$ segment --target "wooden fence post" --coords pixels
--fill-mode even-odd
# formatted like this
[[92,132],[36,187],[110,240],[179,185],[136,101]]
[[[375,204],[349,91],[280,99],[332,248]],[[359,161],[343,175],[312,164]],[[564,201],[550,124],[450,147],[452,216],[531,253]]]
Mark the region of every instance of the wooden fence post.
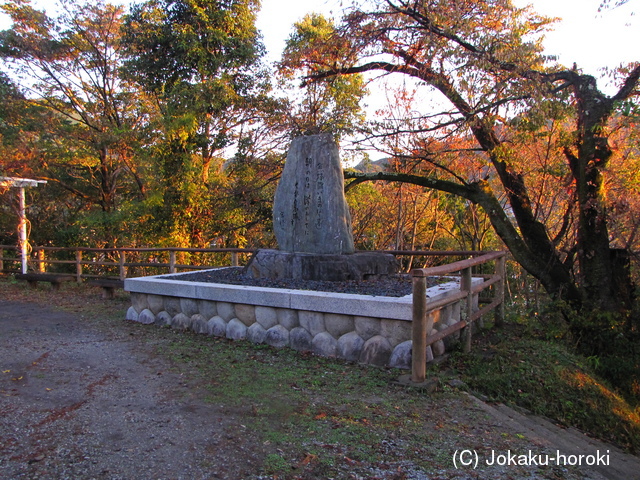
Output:
[[460,290],[468,292],[467,294],[466,307],[466,319],[467,324],[462,331],[463,341],[463,350],[466,354],[470,351],[471,347],[472,327],[471,318],[473,311],[473,295],[471,287],[472,287],[472,276],[471,267],[469,267],[464,269],[461,273]]
[[4,249],[1,249],[0,247],[0,272],[3,272],[4,270]]
[[506,255],[496,260],[496,274],[500,275],[501,279],[496,285],[496,294],[495,292],[496,299],[500,299],[500,303],[494,310],[494,323],[496,327],[500,327],[504,325],[505,309],[504,301],[505,299],[506,265]]
[[426,375],[426,345],[427,329],[426,306],[426,278],[423,276],[414,276],[413,279],[412,338],[412,382],[421,383],[425,381]]
[[127,274],[125,264],[126,256],[124,251],[119,251],[119,279],[121,280],[125,280]]
[[172,273],[176,273],[176,252],[174,251],[170,251],[170,258],[169,273],[174,274]]
[[46,270],[45,263],[45,253],[44,249],[38,249],[37,251],[38,265],[38,271],[43,274]]
[[83,269],[82,264],[82,251],[77,249],[76,254],[76,279],[77,283],[81,283],[82,281],[82,273]]
[[238,252],[234,252],[231,252],[231,266],[236,267],[239,265],[238,258]]

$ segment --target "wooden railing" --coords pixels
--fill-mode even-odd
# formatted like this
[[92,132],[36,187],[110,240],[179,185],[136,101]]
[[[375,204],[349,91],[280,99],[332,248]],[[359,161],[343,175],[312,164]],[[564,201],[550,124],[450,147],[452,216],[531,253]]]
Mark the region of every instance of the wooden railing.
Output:
[[[111,276],[121,279],[131,276],[131,271],[140,276],[148,274],[175,273],[179,271],[205,269],[214,267],[243,265],[256,249],[228,248],[211,248],[207,249],[158,247],[142,248],[112,248],[108,249],[79,247],[51,247],[35,246],[32,250],[29,260],[29,270],[40,273],[62,271],[61,273],[75,274],[79,282],[84,278]],[[466,258],[486,253],[475,251],[394,250],[385,250],[381,252],[392,254],[398,257],[415,257],[447,258],[456,257]],[[0,245],[0,273],[18,273],[21,260],[17,246]],[[16,268],[6,268],[12,265]]]
[[[33,247],[29,261],[29,265],[32,271],[43,273],[57,270],[75,274],[77,281],[81,282],[83,278],[91,278],[116,277],[123,281],[133,268],[141,274],[151,269],[156,273],[175,273],[179,271],[205,269],[220,266],[236,266],[240,264],[240,258],[250,256],[254,249],[226,248],[199,249],[195,248],[114,248],[108,249],[76,247]],[[21,260],[18,254],[18,249],[14,246],[0,245],[0,272],[9,273],[18,273],[17,269],[5,268],[10,264],[19,264]],[[12,251],[17,252],[13,257],[6,254]],[[133,256],[138,261],[131,261]],[[187,264],[186,259],[191,260]]]
[[[413,284],[412,363],[411,381],[418,384],[424,382],[426,378],[426,350],[428,346],[462,329],[463,347],[465,352],[469,352],[471,345],[472,323],[493,309],[495,317],[495,326],[500,326],[504,319],[505,263],[507,252],[501,251],[485,253],[477,257],[429,268],[415,269],[411,272]],[[426,281],[427,277],[447,275],[460,271],[460,291],[439,301],[428,303],[426,295]],[[440,331],[436,334],[428,336],[433,327],[433,318],[428,313],[456,302],[465,299],[465,310],[460,321]],[[473,296],[487,289],[495,284],[493,299],[489,300],[487,305],[474,311]],[[489,275],[482,275],[483,281],[474,285],[472,273],[472,268],[487,264],[495,261],[494,273]]]

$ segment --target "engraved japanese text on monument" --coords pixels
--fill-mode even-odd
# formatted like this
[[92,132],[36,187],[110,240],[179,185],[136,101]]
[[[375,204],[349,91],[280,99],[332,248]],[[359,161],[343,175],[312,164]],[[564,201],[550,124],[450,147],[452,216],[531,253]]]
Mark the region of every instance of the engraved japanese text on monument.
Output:
[[295,138],[292,143],[274,201],[274,228],[279,247],[281,251],[327,254],[341,254],[354,252],[350,215],[343,190],[343,176],[337,145],[330,134]]

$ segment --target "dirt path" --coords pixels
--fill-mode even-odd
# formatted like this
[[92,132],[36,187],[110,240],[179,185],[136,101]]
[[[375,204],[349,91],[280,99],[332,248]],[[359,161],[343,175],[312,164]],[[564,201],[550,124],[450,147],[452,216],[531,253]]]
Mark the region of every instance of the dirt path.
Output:
[[152,355],[140,339],[111,337],[70,315],[31,305],[0,302],[0,479],[79,479],[98,478],[121,479],[164,479],[247,478],[260,467],[253,452],[259,452],[249,435],[244,435],[240,425],[191,393],[185,380],[170,371],[167,364]]
[[[176,373],[168,360],[154,353],[154,345],[142,330],[133,325],[120,329],[110,329],[37,304],[0,301],[0,479],[257,479],[263,466],[266,446],[242,424],[245,413],[207,402],[193,380]],[[485,432],[484,439],[489,445],[498,445],[502,454],[505,446],[501,431],[515,432],[527,439],[512,447],[520,449],[527,445],[537,453],[561,448],[563,453],[573,453],[571,441],[587,455],[608,446],[589,442],[578,435],[567,442],[558,428],[547,424],[544,430],[535,419],[520,417],[507,408],[491,406],[461,394],[459,403],[450,409],[464,416],[446,421],[463,422],[473,431]],[[539,476],[535,468],[509,466],[486,468],[482,471],[449,468],[431,476],[418,471],[413,475],[375,477],[419,480],[555,478],[562,479],[640,479],[640,460],[611,448],[609,462],[616,468],[554,469],[550,475]],[[374,478],[345,474],[344,478]],[[461,439],[455,438],[449,444],[458,445]]]

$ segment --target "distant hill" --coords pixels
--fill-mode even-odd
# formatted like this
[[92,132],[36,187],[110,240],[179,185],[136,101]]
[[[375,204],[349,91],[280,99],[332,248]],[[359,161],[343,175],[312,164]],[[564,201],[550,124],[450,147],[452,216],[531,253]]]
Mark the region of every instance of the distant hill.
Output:
[[389,166],[389,158],[384,158],[376,161],[367,160],[361,162],[352,168],[355,170],[366,173],[370,173],[383,171],[388,170]]

